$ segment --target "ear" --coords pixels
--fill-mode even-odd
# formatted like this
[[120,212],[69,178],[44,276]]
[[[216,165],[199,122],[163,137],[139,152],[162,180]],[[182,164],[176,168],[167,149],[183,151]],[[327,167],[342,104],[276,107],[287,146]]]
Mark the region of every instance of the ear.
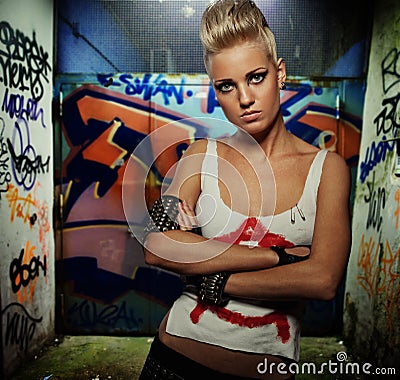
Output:
[[278,84],[279,86],[286,81],[286,66],[285,62],[283,58],[279,58],[277,64],[277,74]]

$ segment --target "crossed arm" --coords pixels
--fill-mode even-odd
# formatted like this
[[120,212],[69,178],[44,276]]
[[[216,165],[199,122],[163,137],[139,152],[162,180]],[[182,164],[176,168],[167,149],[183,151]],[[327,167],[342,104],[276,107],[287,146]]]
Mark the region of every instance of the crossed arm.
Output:
[[[246,246],[232,245],[207,239],[189,232],[179,230],[150,234],[146,242],[145,257],[147,263],[181,274],[204,274],[225,271],[233,272],[225,287],[225,293],[235,297],[277,300],[310,299],[328,300],[334,298],[346,267],[350,246],[350,232],[349,199],[350,179],[347,166],[339,156],[331,154],[326,159],[318,191],[317,210],[310,258],[306,261],[284,266],[276,266],[278,259],[276,253],[267,248],[258,248],[250,249]],[[194,207],[200,190],[199,175],[190,177],[178,190],[172,186],[169,193],[186,200],[186,212]],[[168,255],[172,252],[179,258],[185,257],[185,261],[172,259]],[[205,242],[208,251],[220,253],[211,258],[208,252],[204,252]],[[202,260],[205,254],[208,258]]]

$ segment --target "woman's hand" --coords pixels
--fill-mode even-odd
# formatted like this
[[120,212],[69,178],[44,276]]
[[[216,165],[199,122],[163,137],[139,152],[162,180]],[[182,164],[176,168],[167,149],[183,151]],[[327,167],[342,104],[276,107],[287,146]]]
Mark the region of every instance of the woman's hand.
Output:
[[184,200],[181,200],[183,201],[179,203],[179,213],[177,217],[176,222],[180,225],[180,229],[183,231],[190,231],[193,229],[198,227],[198,222],[194,211],[192,207]]

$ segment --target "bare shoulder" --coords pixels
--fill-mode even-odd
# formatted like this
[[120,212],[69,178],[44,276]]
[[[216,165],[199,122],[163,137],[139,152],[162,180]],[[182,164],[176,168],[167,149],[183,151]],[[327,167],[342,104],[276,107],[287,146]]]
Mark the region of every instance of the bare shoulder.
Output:
[[338,154],[333,152],[328,152],[324,163],[321,177],[320,186],[320,190],[332,195],[336,194],[336,196],[341,193],[346,197],[348,196],[350,191],[351,181],[350,170],[344,159]]
[[336,178],[338,181],[339,177],[344,177],[342,176],[348,177],[350,172],[348,166],[343,158],[338,154],[334,152],[328,152],[325,161],[323,171],[324,175],[331,176],[340,176]]
[[173,175],[173,179],[168,189],[168,193],[177,196],[181,199],[183,199],[189,203],[191,207],[195,207],[195,206],[201,187],[200,177],[203,160],[207,145],[207,140],[197,140],[188,146],[183,155],[180,159]]
[[208,140],[206,139],[201,139],[197,140],[188,146],[188,147],[185,151],[184,156],[192,155],[197,154],[205,153],[206,152]]

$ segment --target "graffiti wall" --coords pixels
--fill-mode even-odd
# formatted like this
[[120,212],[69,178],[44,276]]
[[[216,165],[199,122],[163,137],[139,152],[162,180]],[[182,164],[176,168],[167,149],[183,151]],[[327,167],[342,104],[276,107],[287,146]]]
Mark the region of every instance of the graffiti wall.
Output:
[[346,297],[345,330],[349,344],[357,355],[370,362],[397,366],[400,359],[400,307],[399,303],[400,289],[400,228],[399,224],[400,206],[400,146],[395,138],[399,138],[400,62],[400,4],[393,0],[385,0],[376,4],[366,96],[363,131],[358,169],[353,226],[353,242],[347,280]]
[[1,372],[5,378],[42,344],[54,332],[54,245],[52,220],[53,198],[53,140],[51,106],[52,100],[53,2],[49,0],[36,0],[27,2],[23,0],[7,0],[1,2],[0,27],[0,221],[0,272],[1,292],[0,299],[1,321]]
[[[232,132],[221,111],[206,75],[121,74],[91,76],[59,76],[56,81],[56,95],[60,99],[59,136],[56,152],[58,159],[56,184],[63,213],[57,231],[59,250],[57,261],[57,276],[60,280],[60,312],[63,316],[63,331],[99,333],[154,333],[161,319],[181,290],[181,282],[177,275],[144,265],[142,247],[130,233],[122,204],[122,183],[128,160],[143,139],[164,126],[173,123],[171,134],[153,137],[147,153],[151,165],[136,157],[130,161],[129,179],[132,198],[138,189],[134,178],[142,178],[146,172],[146,200],[149,207],[159,195],[162,181],[168,181],[169,170],[189,144],[199,138],[223,136]],[[351,166],[356,167],[360,137],[361,113],[364,96],[362,82],[341,82],[323,83],[300,81],[293,79],[280,99],[289,130],[312,144],[340,152]],[[133,209],[137,221],[146,210]],[[160,146],[169,146],[165,151],[160,151]],[[343,94],[351,94],[349,102]]]

